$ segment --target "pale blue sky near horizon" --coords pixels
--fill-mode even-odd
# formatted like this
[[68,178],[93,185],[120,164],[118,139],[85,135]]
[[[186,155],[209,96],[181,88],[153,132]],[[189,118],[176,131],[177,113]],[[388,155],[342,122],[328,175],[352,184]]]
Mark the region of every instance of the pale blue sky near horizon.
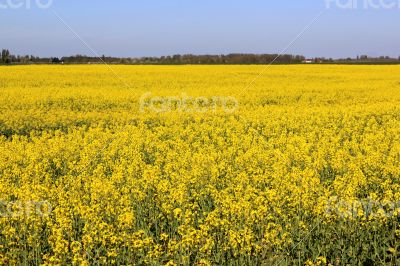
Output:
[[[13,54],[31,54],[41,56],[65,56],[79,54],[93,55],[91,51],[54,15],[53,10],[61,17],[99,54],[132,57],[183,54],[272,53],[280,53],[321,11],[326,10],[315,23],[288,49],[287,53],[304,55],[308,57],[353,57],[364,54],[372,56],[388,55],[394,57],[400,56],[400,0],[386,0],[397,4],[390,8],[363,8],[361,3],[357,8],[343,9],[332,0],[328,10],[326,0],[282,0],[278,1],[258,0],[89,0],[53,0],[49,9],[38,8],[35,0],[0,0],[0,48],[9,48]],[[25,4],[19,8],[9,8],[8,2]],[[377,3],[382,3],[382,0],[368,0]],[[31,3],[31,8],[26,8],[27,1]],[[348,0],[337,0],[338,3],[344,3]]]

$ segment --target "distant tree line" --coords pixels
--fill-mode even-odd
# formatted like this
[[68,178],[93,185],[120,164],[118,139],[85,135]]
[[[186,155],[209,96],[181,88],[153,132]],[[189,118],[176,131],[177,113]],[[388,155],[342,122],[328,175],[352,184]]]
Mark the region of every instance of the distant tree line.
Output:
[[275,63],[280,64],[301,63],[305,58],[304,56],[296,55],[289,55],[287,54],[279,56],[275,54],[263,54],[259,55],[255,54],[239,54],[217,55],[196,55],[189,54],[185,55],[179,55],[155,57],[127,58],[119,58],[102,56],[101,58],[79,55],[62,58],[59,60],[67,64],[78,63],[107,63],[114,64],[112,63],[127,64],[267,64],[272,62]]
[[1,55],[0,64],[99,64],[103,63],[112,64],[152,64],[156,65],[187,64],[271,64],[293,64],[306,63],[351,64],[368,64],[391,63],[400,64],[400,58],[391,58],[387,56],[375,57],[369,57],[365,55],[357,56],[357,58],[331,59],[333,58],[320,58],[307,59],[301,55],[294,55],[286,54],[282,55],[274,54],[246,54],[210,55],[191,55],[193,54],[153,57],[145,57],[137,58],[127,57],[125,58],[104,56],[98,57],[94,57],[83,55],[78,55],[59,58],[58,57],[46,58],[36,57],[32,55],[18,56],[20,55],[12,55],[7,49],[3,49]]
[[51,58],[44,58],[36,57],[32,55],[24,55],[26,56],[15,55],[11,54],[9,50],[7,49],[2,49],[1,54],[0,63],[3,64],[25,64],[40,63],[44,64],[45,63],[51,63]]
[[136,58],[128,57],[124,58],[103,56],[99,57],[94,57],[83,55],[78,55],[59,58],[55,57],[51,58],[42,58],[28,55],[24,56],[19,56],[11,55],[8,50],[3,49],[3,53],[0,63],[7,64],[46,64],[50,63],[55,64],[98,64],[102,63],[113,64],[189,64],[266,64],[271,63],[282,64],[301,63],[306,57],[299,55],[291,55],[287,54],[278,56],[277,54],[239,54],[217,55],[191,55],[193,54],[154,57],[146,57]]
[[336,63],[349,64],[400,64],[400,56],[397,58],[392,58],[388,56],[370,57],[372,56],[364,55],[360,55],[355,58],[351,58],[339,59],[335,60]]

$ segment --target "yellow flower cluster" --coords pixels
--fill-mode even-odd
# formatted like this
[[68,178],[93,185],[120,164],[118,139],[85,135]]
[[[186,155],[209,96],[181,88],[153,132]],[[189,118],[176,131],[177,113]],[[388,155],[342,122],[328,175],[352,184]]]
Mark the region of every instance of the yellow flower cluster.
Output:
[[[53,265],[293,265],[345,265],[400,264],[400,66],[288,66],[271,66],[260,76],[264,66],[112,66],[114,73],[105,66],[34,66],[0,67],[0,264]],[[220,108],[193,113],[172,108],[162,112],[140,106],[142,95],[152,95],[162,105],[163,100],[184,95],[199,99],[228,98],[237,100],[238,106],[229,113]]]

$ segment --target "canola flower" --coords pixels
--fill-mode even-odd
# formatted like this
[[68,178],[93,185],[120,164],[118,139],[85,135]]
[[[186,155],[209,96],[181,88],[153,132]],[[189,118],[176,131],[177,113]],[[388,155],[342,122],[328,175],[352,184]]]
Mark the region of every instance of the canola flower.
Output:
[[[243,90],[264,66],[112,66],[124,82],[119,81],[105,66],[34,66],[0,67],[0,264],[9,265],[104,265],[356,265],[360,264],[393,265],[400,264],[400,89],[399,66],[271,66],[249,89]],[[169,101],[168,111],[158,112],[141,104],[144,95],[164,98],[183,95],[205,99],[222,96],[237,100],[234,111],[226,112],[221,108],[210,108],[205,112],[183,112]]]

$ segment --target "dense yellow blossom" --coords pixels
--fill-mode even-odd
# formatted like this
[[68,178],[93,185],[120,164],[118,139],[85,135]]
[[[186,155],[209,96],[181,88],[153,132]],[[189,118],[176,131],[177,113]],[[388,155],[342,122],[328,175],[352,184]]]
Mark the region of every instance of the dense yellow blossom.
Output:
[[[34,66],[0,67],[0,264],[53,265],[221,265],[362,265],[400,264],[400,66],[338,66],[270,66],[262,75],[257,76],[265,66],[112,66],[114,73],[105,66]],[[199,99],[201,109],[181,105],[180,97]],[[222,103],[230,100],[229,110],[213,105]],[[168,98],[168,107],[162,104]]]

